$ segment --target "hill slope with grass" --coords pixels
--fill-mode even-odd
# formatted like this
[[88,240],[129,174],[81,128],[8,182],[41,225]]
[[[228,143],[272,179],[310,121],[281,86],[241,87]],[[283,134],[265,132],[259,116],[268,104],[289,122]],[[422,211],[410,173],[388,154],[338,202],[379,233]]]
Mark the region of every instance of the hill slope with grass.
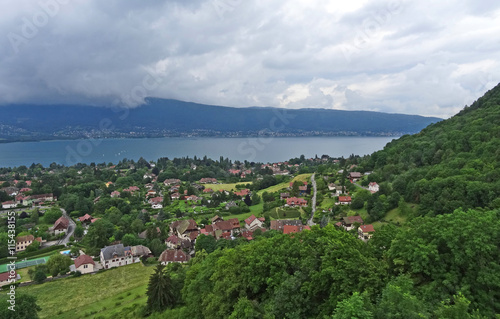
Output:
[[407,201],[419,204],[419,215],[448,213],[460,207],[465,209],[479,207],[500,208],[500,84],[461,112],[449,119],[429,126],[416,135],[402,137],[389,143],[384,149],[373,154],[363,166],[367,170],[374,169],[379,178],[392,183],[392,189],[404,196]]

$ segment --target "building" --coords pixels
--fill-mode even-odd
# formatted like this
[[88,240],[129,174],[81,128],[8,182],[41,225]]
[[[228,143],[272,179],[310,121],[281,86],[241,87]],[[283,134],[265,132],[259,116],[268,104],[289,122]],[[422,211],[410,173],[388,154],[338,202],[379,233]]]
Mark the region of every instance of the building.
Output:
[[5,201],[7,202],[2,202],[2,208],[5,209],[15,208],[17,206],[16,202],[12,201]]
[[345,216],[341,222],[341,226],[348,231],[352,229],[356,223],[361,225],[364,222],[361,216],[347,216],[346,218]]
[[191,219],[189,220],[182,220],[171,223],[170,228],[170,229],[174,235],[175,233],[178,237],[183,238],[189,238],[190,233],[195,231],[199,231],[195,220]]
[[346,205],[351,204],[352,199],[351,198],[350,196],[340,196],[338,197],[339,201],[335,204],[338,205]]
[[28,246],[32,244],[35,239],[33,235],[27,235],[25,236],[21,236],[16,238],[16,252],[24,251]]
[[132,254],[130,247],[126,247],[122,244],[116,244],[118,245],[107,246],[101,249],[100,254],[100,261],[103,268],[107,269],[121,266],[133,263],[134,262]]
[[245,220],[245,228],[253,232],[255,229],[264,227],[263,226],[263,222],[265,221],[265,218],[263,217],[258,218],[254,215],[252,215],[246,219]]
[[286,199],[287,203],[287,205],[291,207],[300,206],[307,206],[307,200],[300,198],[295,197],[291,197]]
[[299,225],[284,225],[283,228],[283,234],[298,233],[303,231],[304,230],[311,230],[309,226]]
[[78,218],[81,223],[84,224],[88,225],[88,224],[92,223],[92,221],[93,217],[91,215],[87,214],[86,214],[83,216]]
[[354,182],[359,180],[360,178],[361,180],[362,174],[359,172],[350,172],[349,175],[349,179],[353,181]]
[[62,216],[53,224],[55,225],[51,228],[51,232],[55,234],[56,235],[63,233],[66,233],[68,230],[69,225],[69,221],[66,217]]
[[167,265],[167,264],[175,262],[180,263],[185,263],[189,261],[190,257],[190,256],[185,253],[181,250],[167,249],[166,250],[162,252],[158,260],[162,265]]
[[368,225],[363,225],[359,226],[358,231],[358,235],[359,239],[366,240],[364,241],[371,239],[375,230],[372,224]]
[[15,283],[15,281],[20,279],[20,275],[14,270],[13,269],[12,273],[8,271],[0,274],[0,287],[7,285],[11,285],[11,284]]
[[164,184],[165,186],[176,185],[180,184],[182,182],[178,179],[166,179],[164,182]]
[[376,182],[372,182],[370,183],[369,184],[369,188],[368,188],[370,192],[375,193],[379,191],[379,186]]
[[120,196],[121,193],[118,191],[113,191],[110,196],[113,198],[121,197]]
[[202,184],[215,184],[217,183],[217,179],[213,178],[204,178],[200,179],[199,183]]
[[87,255],[83,254],[76,258],[74,261],[75,266],[76,270],[83,274],[94,272],[95,263],[91,257]]
[[293,226],[301,226],[303,225],[301,220],[271,220],[270,225],[270,229],[278,231],[283,232],[284,226],[288,225]]

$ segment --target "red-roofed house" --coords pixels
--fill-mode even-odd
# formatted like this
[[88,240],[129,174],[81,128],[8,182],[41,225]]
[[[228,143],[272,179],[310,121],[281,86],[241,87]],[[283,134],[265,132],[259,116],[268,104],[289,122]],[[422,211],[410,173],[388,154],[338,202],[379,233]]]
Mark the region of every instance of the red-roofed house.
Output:
[[283,234],[298,233],[303,231],[304,230],[310,230],[310,228],[309,226],[299,225],[284,225],[283,228]]
[[69,220],[66,217],[62,216],[53,224],[55,225],[51,228],[51,232],[52,232],[56,235],[67,232],[69,224]]
[[338,204],[342,205],[346,205],[351,204],[351,197],[349,196],[339,196],[338,199],[339,199],[338,203],[335,204],[339,205]]
[[244,189],[240,191],[238,191],[234,193],[236,196],[245,197],[245,196],[250,194],[250,190],[248,189]]
[[5,272],[0,274],[0,287],[7,285],[11,285],[11,284],[15,283],[16,280],[20,279],[20,277],[15,270],[12,270],[12,273],[11,271]]
[[300,206],[307,206],[307,200],[300,198],[294,197],[290,197],[292,198],[287,198],[287,205],[291,207]]
[[188,262],[190,258],[190,256],[186,254],[181,250],[174,250],[168,249],[164,251],[163,251],[158,260],[162,265],[166,265],[173,262],[184,263]]
[[91,223],[93,218],[92,217],[91,215],[87,214],[86,214],[83,216],[78,218],[81,223],[84,224],[89,224]]
[[363,225],[359,226],[358,231],[358,237],[361,239],[366,240],[364,241],[371,239],[375,230],[372,224],[368,225]]
[[342,225],[347,231],[351,230],[354,226],[355,223],[362,224],[364,222],[361,216],[346,216],[348,217],[344,217],[342,221],[341,220]]
[[200,179],[199,183],[202,184],[215,184],[217,183],[217,179],[213,178],[204,178]]
[[251,231],[253,231],[258,228],[262,228],[263,227],[263,223],[265,220],[265,218],[264,217],[258,218],[254,215],[252,215],[246,219],[245,220],[245,228]]
[[5,201],[7,202],[2,202],[2,208],[5,209],[15,208],[18,205],[13,201]]
[[118,191],[113,191],[110,196],[113,198],[121,197],[120,196],[121,193]]
[[75,259],[74,262],[76,270],[83,274],[90,273],[94,271],[95,262],[93,260],[90,256],[86,255],[81,255]]
[[211,188],[207,188],[202,191],[205,193],[213,193],[213,190]]

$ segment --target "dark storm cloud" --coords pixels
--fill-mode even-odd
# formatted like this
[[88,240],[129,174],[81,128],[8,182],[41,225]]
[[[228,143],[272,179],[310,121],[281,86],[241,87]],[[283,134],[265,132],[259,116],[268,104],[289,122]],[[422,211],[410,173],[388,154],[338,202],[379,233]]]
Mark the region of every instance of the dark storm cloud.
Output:
[[353,0],[346,4],[335,1],[221,0],[197,1],[124,1],[43,0],[39,2],[1,1],[0,32],[0,104],[17,103],[58,103],[108,105],[117,103],[132,106],[140,104],[145,95],[222,105],[241,106],[318,107],[344,109],[362,109],[441,116],[450,116],[500,81],[499,49],[500,14],[498,1],[444,1],[440,2],[380,1]]

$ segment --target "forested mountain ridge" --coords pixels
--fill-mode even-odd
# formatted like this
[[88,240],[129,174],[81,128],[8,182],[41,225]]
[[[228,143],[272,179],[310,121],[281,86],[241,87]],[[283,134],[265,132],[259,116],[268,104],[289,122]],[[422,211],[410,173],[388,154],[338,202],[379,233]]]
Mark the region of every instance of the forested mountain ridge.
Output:
[[392,183],[392,190],[400,193],[407,201],[420,204],[420,214],[439,214],[448,213],[459,207],[464,209],[478,207],[500,208],[500,84],[450,119],[430,125],[419,133],[412,136],[405,136],[391,142],[383,150],[373,153],[364,165],[365,170],[373,169],[380,178]]
[[[403,134],[414,134],[429,124],[442,120],[434,117],[361,111],[349,111],[322,109],[285,109],[265,107],[227,107],[155,98],[147,98],[144,104],[132,109],[68,105],[16,105],[0,106],[0,138],[7,141],[63,138],[116,137],[149,137],[193,135],[200,136],[249,136],[261,134],[281,136],[314,136],[318,135],[337,136],[399,136]],[[102,125],[102,120],[106,120],[109,125]]]

